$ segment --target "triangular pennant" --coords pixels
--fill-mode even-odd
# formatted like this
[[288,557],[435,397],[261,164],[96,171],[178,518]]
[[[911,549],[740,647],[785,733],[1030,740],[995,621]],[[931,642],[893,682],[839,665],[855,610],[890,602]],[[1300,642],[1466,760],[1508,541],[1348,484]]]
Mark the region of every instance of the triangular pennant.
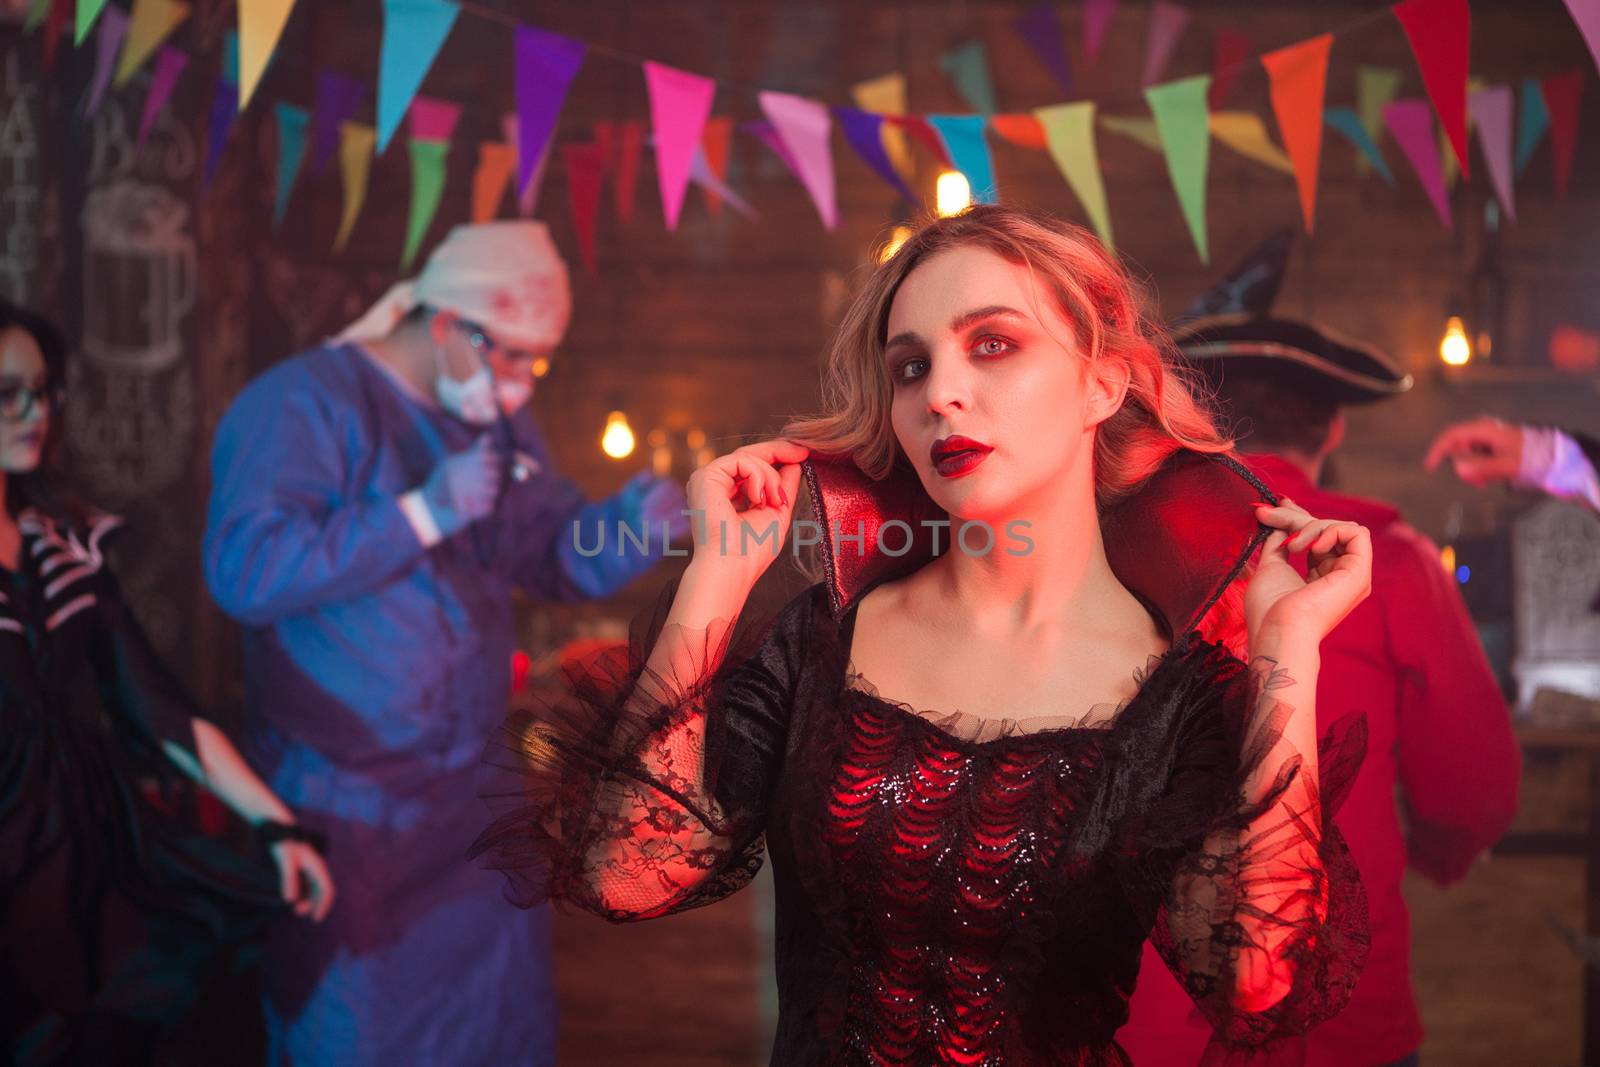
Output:
[[658,180],[667,229],[676,230],[688,182],[693,156],[710,113],[715,92],[715,82],[706,78],[647,60],[643,65],[650,101],[653,137],[656,149]]
[[1542,94],[1548,111],[1555,170],[1555,183],[1558,199],[1565,198],[1575,153],[1579,121],[1579,112],[1584,76],[1582,71],[1573,71],[1569,73],[1547,77],[1542,82]]
[[1418,63],[1426,87],[1463,173],[1470,175],[1467,147],[1466,106],[1471,17],[1467,0],[1401,0],[1392,10],[1404,29]]
[[1151,86],[1161,80],[1190,17],[1189,10],[1167,0],[1154,0],[1147,30],[1142,85]]
[[340,226],[333,248],[336,253],[345,247],[364,203],[376,141],[375,127],[359,123],[347,122],[340,126],[340,145],[339,154],[343,195],[343,207]]
[[[551,153],[551,142],[547,140],[544,147],[536,159],[531,180],[517,197],[518,214],[525,219],[533,217]],[[504,141],[515,150],[519,150],[519,163],[521,158],[519,147],[520,126],[518,115],[514,112],[508,112],[502,115],[502,133]]]
[[761,107],[789,152],[798,178],[809,193],[826,229],[833,230],[838,222],[835,181],[830,141],[831,119],[826,106],[814,100],[789,94],[766,91],[757,94]]
[[1201,75],[1150,87],[1144,91],[1155,119],[1170,176],[1187,224],[1203,263],[1209,262],[1206,220],[1206,186],[1210,139],[1206,100],[1210,81],[1210,75]]
[[239,75],[240,109],[247,108],[271,60],[296,0],[238,0]]
[[1252,111],[1231,110],[1210,114],[1208,125],[1211,135],[1218,141],[1237,153],[1292,177],[1296,172],[1292,161],[1277,144],[1273,142],[1261,117]]
[[446,180],[446,158],[450,147],[447,141],[413,139],[408,144],[411,161],[412,187],[405,242],[401,260],[401,271],[408,271],[418,253],[440,203]]
[[853,108],[840,108],[834,109],[847,142],[864,162],[908,202],[914,202],[914,197],[889,158],[882,136],[882,128],[885,123],[882,115]]
[[48,13],[44,29],[44,39],[42,69],[47,75],[53,72],[58,49],[73,11],[73,4],[68,0],[55,0]]
[[488,222],[497,216],[516,166],[516,151],[512,145],[502,142],[481,142],[479,160],[473,181],[471,217],[473,223]]
[[1372,140],[1362,119],[1351,108],[1327,108],[1324,113],[1324,122],[1347,138],[1370,167],[1376,170],[1389,185],[1393,186],[1395,182],[1393,175],[1380,151]]
[[780,160],[787,171],[798,178],[798,163],[793,155],[771,122],[766,120],[743,122],[739,128],[744,132],[759,139]]
[[1084,0],[1082,11],[1083,39],[1083,52],[1087,66],[1093,66],[1098,56],[1108,32],[1110,23],[1118,5],[1118,0]]
[[384,0],[377,101],[377,153],[384,151],[406,115],[411,102],[448,37],[459,13],[459,6],[450,0]]
[[131,76],[140,69],[155,51],[190,14],[191,6],[179,0],[133,0],[128,31],[124,41],[116,74],[113,83],[117,87],[124,85]]
[[646,131],[642,122],[637,120],[626,120],[618,126],[616,175],[614,186],[615,207],[619,222],[626,224],[632,221],[635,209],[637,180],[645,139]]
[[[107,0],[76,0],[75,9],[76,17],[75,22],[74,45],[80,48],[107,6]],[[67,4],[69,0],[60,0],[62,4]]]
[[942,167],[952,167],[953,163],[942,139],[939,134],[921,115],[885,115],[886,125],[891,125],[903,130],[914,140],[928,150]]
[[973,40],[966,43],[944,54],[938,61],[940,68],[951,80],[957,91],[972,110],[985,116],[997,110],[993,85],[985,50],[981,42]]
[[1114,243],[1103,181],[1098,162],[1094,134],[1094,101],[1082,101],[1037,109],[1034,113],[1045,132],[1050,155],[1084,210],[1106,249],[1114,248]]
[[461,106],[451,102],[419,95],[415,97],[408,112],[410,127],[409,134],[412,139],[440,142],[451,142],[462,111]]
[[213,98],[208,125],[208,144],[203,183],[208,188],[215,176],[228,135],[237,116],[237,88],[225,78],[219,78]]
[[306,110],[279,101],[274,108],[277,122],[278,142],[277,179],[273,215],[273,226],[279,227],[286,215],[290,197],[303,162],[311,116]]
[[[851,89],[852,99],[860,110],[887,116],[904,115],[906,110],[906,80],[903,74],[895,72],[855,84]],[[885,150],[891,162],[903,180],[909,180],[915,172],[906,133],[901,127],[885,122],[881,130]]]
[[141,148],[157,118],[170,99],[180,78],[188,63],[188,56],[170,45],[163,45],[157,54],[150,84],[140,122],[136,144]]
[[311,168],[314,173],[321,173],[337,152],[341,138],[341,128],[346,121],[351,120],[365,101],[367,89],[364,83],[337,72],[325,71],[318,75],[318,87],[313,111]]
[[940,135],[953,166],[965,176],[969,182],[973,203],[997,203],[998,194],[990,149],[985,137],[986,116],[946,115],[927,115],[927,121]]
[[[719,184],[725,182],[733,132],[733,118],[726,116],[717,116],[708,120],[703,132],[700,146],[709,171],[717,178]],[[713,186],[702,183],[701,190],[709,212],[714,216],[720,214],[722,199]]]
[[229,30],[224,33],[223,42],[222,61],[220,75],[227,83],[237,91],[239,85],[240,53],[237,31]]
[[1064,44],[1063,32],[1054,4],[1047,0],[1042,0],[1012,21],[1012,26],[1017,35],[1032,51],[1069,97],[1077,95],[1071,67]]
[[120,7],[112,6],[105,10],[99,18],[96,33],[96,66],[84,113],[90,116],[97,111],[109,85],[119,50],[128,27],[127,16]]
[[691,165],[691,183],[700,187],[705,195],[716,197],[719,202],[725,202],[746,219],[754,220],[759,217],[751,206],[712,172],[703,151],[697,152]]
[[1252,54],[1253,46],[1250,38],[1237,30],[1225,28],[1217,31],[1213,44],[1212,83],[1208,96],[1208,107],[1214,112],[1223,108],[1231,95]]
[[1478,90],[1469,96],[1469,112],[1488,166],[1491,183],[1498,199],[1508,218],[1515,220],[1515,210],[1512,171],[1512,116],[1514,105],[1512,90],[1509,86],[1501,85]]
[[[1381,145],[1386,129],[1383,112],[1385,107],[1397,96],[1403,77],[1402,72],[1393,68],[1362,65],[1357,67],[1357,100],[1356,111],[1369,140],[1375,148]],[[1363,160],[1358,160],[1358,172],[1364,172],[1367,166]]]
[[1332,34],[1325,34],[1264,55],[1261,62],[1270,76],[1270,95],[1285,148],[1294,165],[1304,224],[1308,234],[1314,231],[1316,192],[1319,170],[1326,74]]
[[24,35],[31,34],[43,23],[49,11],[52,0],[29,0],[24,22]]
[[534,167],[546,150],[571,84],[583,62],[586,46],[580,41],[526,26],[518,26],[515,37],[516,103],[519,124],[518,147],[518,190],[524,192],[532,179]]
[[1549,126],[1549,114],[1544,99],[1542,86],[1536,78],[1525,78],[1521,83],[1514,166],[1515,174],[1520,175]]
[[575,230],[578,238],[580,258],[586,270],[591,276],[597,274],[595,247],[595,233],[605,160],[601,146],[594,144],[578,144],[570,143],[563,146],[562,153],[566,171],[569,200]]
[[1035,114],[1020,113],[990,115],[990,127],[995,134],[1013,145],[1034,150],[1045,150],[1048,146],[1048,139],[1043,126]]
[[1434,133],[1433,114],[1427,102],[1421,98],[1392,101],[1384,110],[1385,120],[1392,136],[1405,154],[1443,224],[1449,229],[1453,227]]
[[1099,126],[1109,131],[1130,139],[1153,152],[1162,153],[1162,144],[1154,118],[1142,116],[1109,115],[1101,114],[1097,120]]
[[1600,0],[1564,0],[1569,12],[1581,33],[1597,67],[1600,68]]

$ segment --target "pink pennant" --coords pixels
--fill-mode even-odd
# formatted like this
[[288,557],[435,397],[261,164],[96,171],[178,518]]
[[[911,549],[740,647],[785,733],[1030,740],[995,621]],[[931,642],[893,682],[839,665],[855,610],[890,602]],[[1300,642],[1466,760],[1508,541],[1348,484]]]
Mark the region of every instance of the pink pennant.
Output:
[[170,45],[163,45],[157,55],[139,127],[136,144],[141,148],[156,119],[170,98],[177,82],[188,62],[188,56]]
[[1486,159],[1492,186],[1507,217],[1515,221],[1515,210],[1512,174],[1512,119],[1514,104],[1512,88],[1503,85],[1489,87],[1469,94],[1469,112]]
[[809,193],[826,228],[832,230],[838,223],[835,182],[830,141],[831,119],[826,105],[811,99],[784,93],[765,91],[758,94],[760,105],[788,150],[796,174]]
[[1166,0],[1156,0],[1151,12],[1147,34],[1142,86],[1151,86],[1161,79],[1190,17],[1189,10]]
[[653,134],[656,148],[658,177],[665,218],[669,231],[676,228],[687,188],[694,155],[709,117],[715,92],[715,83],[709,79],[647,60],[643,65],[650,98]]
[[84,114],[92,115],[98,110],[110,81],[128,25],[128,15],[119,7],[108,4],[97,24],[97,41],[96,68]]
[[1600,0],[1565,0],[1569,12],[1580,31],[1597,66],[1600,67]]
[[1454,227],[1448,205],[1438,146],[1435,139],[1432,108],[1424,99],[1407,99],[1392,102],[1385,106],[1383,113],[1388,128],[1408,159],[1441,220],[1448,230]]
[[1088,65],[1092,65],[1099,54],[1118,4],[1118,0],[1085,0],[1082,10],[1083,28],[1083,52]]
[[447,142],[451,140],[462,110],[460,105],[434,98],[419,95],[414,97],[409,109],[410,135],[414,140]]

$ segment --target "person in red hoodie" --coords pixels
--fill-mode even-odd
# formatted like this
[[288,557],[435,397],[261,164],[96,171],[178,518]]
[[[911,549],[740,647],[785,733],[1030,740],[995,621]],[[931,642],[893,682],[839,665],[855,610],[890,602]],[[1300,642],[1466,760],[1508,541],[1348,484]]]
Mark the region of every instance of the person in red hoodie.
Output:
[[[1373,593],[1324,640],[1316,704],[1320,729],[1349,712],[1365,712],[1370,733],[1367,759],[1337,819],[1362,875],[1370,903],[1371,957],[1345,1010],[1308,1034],[1308,1067],[1413,1067],[1424,1034],[1411,984],[1409,917],[1400,886],[1406,865],[1444,886],[1460,880],[1508,827],[1515,813],[1521,765],[1508,710],[1452,576],[1443,569],[1438,548],[1386,503],[1318,488],[1324,467],[1345,436],[1344,406],[1378,401],[1409,389],[1412,380],[1384,354],[1315,326],[1281,319],[1238,315],[1192,321],[1175,337],[1182,352],[1215,386],[1225,423],[1233,423],[1243,459],[1268,486],[1313,513],[1362,523],[1373,535]],[[1183,993],[1148,947],[1126,1026],[1116,1035],[1138,1067],[1193,1067],[1208,1036]]]

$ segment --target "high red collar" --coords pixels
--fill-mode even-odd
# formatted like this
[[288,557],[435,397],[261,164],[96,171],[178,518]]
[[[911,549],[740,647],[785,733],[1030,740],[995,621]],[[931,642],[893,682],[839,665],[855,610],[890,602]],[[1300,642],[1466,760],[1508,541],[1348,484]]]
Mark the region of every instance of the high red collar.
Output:
[[[1100,515],[1107,559],[1119,581],[1161,613],[1175,639],[1190,632],[1266,536],[1251,507],[1257,499],[1276,503],[1274,494],[1234,458],[1186,451],[1175,453],[1141,488]],[[842,617],[865,592],[880,582],[908,574],[935,558],[935,529],[921,523],[949,518],[927,494],[913,470],[902,465],[882,481],[866,477],[849,457],[814,453],[801,465],[816,518],[824,531],[820,544],[834,617]],[[880,530],[895,519],[911,527],[911,547],[893,556],[879,545]],[[896,528],[883,535],[883,545],[894,551],[906,542],[906,530]],[[827,533],[835,529],[848,536],[863,532],[862,542],[837,540]],[[941,551],[950,544],[952,531],[947,527],[937,534]]]

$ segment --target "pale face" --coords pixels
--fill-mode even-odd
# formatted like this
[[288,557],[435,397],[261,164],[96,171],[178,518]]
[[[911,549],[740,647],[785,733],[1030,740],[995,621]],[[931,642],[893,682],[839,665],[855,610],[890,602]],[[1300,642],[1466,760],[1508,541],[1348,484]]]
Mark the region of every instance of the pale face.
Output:
[[[1045,289],[1031,278],[1026,265],[1015,265],[984,249],[969,247],[945,251],[918,265],[900,286],[889,313],[885,359],[893,382],[892,423],[896,438],[934,501],[953,516],[998,525],[1030,512],[1071,486],[1087,487],[1092,507],[1092,428],[1115,411],[1121,393],[1087,373],[1087,362],[1076,349],[1072,330]],[[988,448],[935,460],[935,443],[958,435]]]
[[[0,331],[0,471],[17,474],[29,473],[39,466],[52,413],[50,403],[44,394],[47,378],[47,367],[43,355],[31,334],[20,328],[13,327]],[[34,393],[34,403],[26,404],[25,391]],[[19,414],[24,406],[30,409],[24,414]]]
[[[512,348],[486,331],[471,327],[452,312],[444,311],[435,316],[434,338],[443,355],[442,363],[446,373],[458,381],[465,381],[478,371],[485,361],[497,383],[515,385],[526,389],[527,396],[531,397],[536,381],[532,370],[536,361],[549,358],[557,347],[555,343],[544,344],[533,348]],[[475,334],[478,341],[477,347],[473,342]]]

